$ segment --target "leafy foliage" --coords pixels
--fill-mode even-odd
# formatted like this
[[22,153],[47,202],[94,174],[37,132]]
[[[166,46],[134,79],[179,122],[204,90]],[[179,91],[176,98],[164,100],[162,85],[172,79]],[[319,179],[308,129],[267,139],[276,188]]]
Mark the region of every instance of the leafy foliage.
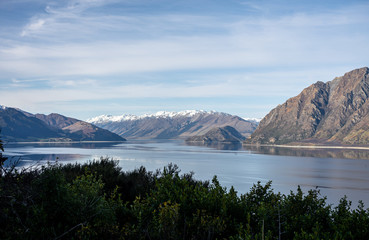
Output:
[[311,190],[305,195],[300,188],[286,196],[274,192],[269,181],[264,185],[258,182],[246,194],[238,194],[233,188],[227,189],[222,187],[215,176],[211,182],[194,180],[192,173],[182,175],[176,165],[170,164],[161,171],[149,172],[143,167],[129,172],[122,171],[117,162],[109,159],[101,159],[84,164],[51,165],[23,170],[14,168],[6,169],[2,166],[2,173],[0,179],[0,239],[235,239],[369,239],[369,209],[365,209],[363,203],[359,203],[358,209],[351,210],[351,203],[346,198],[342,198],[339,205],[334,208],[326,203],[326,198],[320,197],[319,190]]
[[[5,157],[3,157],[2,153],[4,150],[3,146],[3,142],[0,138],[0,166],[1,168],[4,164],[4,162],[8,159]],[[2,173],[0,169],[0,174]],[[0,131],[1,133],[1,129]]]

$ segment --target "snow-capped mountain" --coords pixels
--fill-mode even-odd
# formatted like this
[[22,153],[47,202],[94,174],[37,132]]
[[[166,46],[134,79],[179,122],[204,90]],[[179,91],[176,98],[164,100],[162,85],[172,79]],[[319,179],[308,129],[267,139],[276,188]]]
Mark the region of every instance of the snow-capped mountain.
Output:
[[98,123],[103,124],[101,123],[116,122],[131,121],[143,119],[148,118],[169,118],[188,117],[192,117],[196,115],[210,113],[219,114],[230,115],[225,113],[220,113],[213,111],[208,112],[203,110],[186,110],[184,111],[176,112],[162,111],[152,114],[144,114],[139,116],[130,114],[118,115],[120,116],[104,115],[98,116],[87,120],[87,122],[94,123]]
[[134,139],[161,139],[186,138],[191,136],[203,134],[215,127],[232,126],[245,136],[249,136],[257,127],[257,122],[245,120],[237,116],[225,113],[213,111],[195,110],[185,110],[187,111],[173,112],[162,111],[152,114],[146,114],[139,116],[127,114],[119,116],[103,115],[86,120],[88,122],[118,134],[123,137]]
[[247,121],[252,121],[258,123],[263,119],[261,118],[244,118],[246,117],[242,118]]

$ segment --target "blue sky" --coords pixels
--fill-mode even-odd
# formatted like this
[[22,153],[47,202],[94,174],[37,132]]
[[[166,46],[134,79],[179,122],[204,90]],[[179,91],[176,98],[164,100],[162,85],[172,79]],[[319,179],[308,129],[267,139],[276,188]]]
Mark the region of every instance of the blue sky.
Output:
[[317,81],[328,81],[353,69],[369,65],[369,1],[310,1],[186,0],[30,0],[0,0],[0,104],[25,110],[34,113],[60,113],[68,116],[84,119],[103,114],[113,115],[154,113],[161,110],[176,111],[191,109],[214,110],[238,115],[242,117],[263,117],[274,107],[300,92],[304,88]]

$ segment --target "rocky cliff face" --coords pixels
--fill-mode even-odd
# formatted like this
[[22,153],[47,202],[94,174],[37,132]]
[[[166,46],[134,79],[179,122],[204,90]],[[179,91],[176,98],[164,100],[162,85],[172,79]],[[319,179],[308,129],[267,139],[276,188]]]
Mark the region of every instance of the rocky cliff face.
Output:
[[365,67],[348,72],[343,76],[326,83],[318,82],[305,89],[297,96],[289,99],[283,104],[279,105],[268,114],[260,123],[258,127],[247,142],[250,143],[273,144],[283,144],[293,142],[299,142],[303,141],[308,142],[351,144],[369,144],[369,117],[368,113],[369,109],[369,69]]

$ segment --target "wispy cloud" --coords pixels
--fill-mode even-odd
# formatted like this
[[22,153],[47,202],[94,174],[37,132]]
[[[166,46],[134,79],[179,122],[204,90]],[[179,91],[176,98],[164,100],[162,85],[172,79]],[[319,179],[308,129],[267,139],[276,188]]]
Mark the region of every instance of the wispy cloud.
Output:
[[29,34],[28,33],[28,32],[37,31],[41,29],[45,23],[46,21],[43,19],[37,19],[37,20],[27,25],[23,31],[22,30],[21,36],[23,37]]
[[[127,17],[123,16],[85,16],[73,9],[83,9],[104,3],[104,1],[74,1],[61,10],[49,10],[45,17],[33,19],[22,32],[23,37],[29,36],[42,38],[53,42],[48,44],[35,42],[18,43],[9,48],[1,49],[7,64],[3,65],[2,71],[11,70],[21,72],[16,67],[19,63],[25,76],[34,76],[34,74],[55,75],[115,74],[129,72],[174,70],[181,69],[245,67],[264,66],[277,66],[310,64],[318,62],[338,62],[337,56],[343,55],[350,60],[357,60],[358,48],[362,48],[368,37],[365,32],[351,32],[359,37],[354,38],[347,34],[351,25],[358,25],[367,23],[369,19],[365,11],[354,12],[351,8],[345,12],[313,15],[295,14],[274,19],[255,18],[234,18],[228,19],[212,17],[203,17],[184,15]],[[175,30],[187,24],[191,27],[187,30]],[[76,40],[66,44],[64,40],[72,39]],[[196,28],[206,30],[203,32],[195,32]],[[363,54],[367,54],[366,49],[361,49]]]
[[[368,62],[369,50],[366,46],[369,39],[369,4],[358,4],[317,12],[291,11],[287,13],[271,13],[270,7],[251,1],[244,2],[250,9],[249,14],[223,14],[218,16],[205,11],[193,13],[184,11],[152,13],[148,11],[133,12],[125,6],[131,1],[97,0],[72,0],[68,1],[54,1],[45,6],[44,11],[36,13],[24,24],[18,26],[18,35],[0,34],[0,65],[1,81],[6,82],[4,90],[0,90],[0,99],[3,103],[17,103],[19,107],[37,105],[51,100],[59,102],[104,100],[108,98],[115,99],[144,98],[227,98],[237,96],[277,96],[281,97],[296,93],[309,84],[318,80],[326,81],[331,79],[332,74],[341,74],[355,67],[361,67]],[[26,81],[34,79],[43,79],[42,83],[38,81]],[[116,6],[121,8],[117,11],[113,11]]]

